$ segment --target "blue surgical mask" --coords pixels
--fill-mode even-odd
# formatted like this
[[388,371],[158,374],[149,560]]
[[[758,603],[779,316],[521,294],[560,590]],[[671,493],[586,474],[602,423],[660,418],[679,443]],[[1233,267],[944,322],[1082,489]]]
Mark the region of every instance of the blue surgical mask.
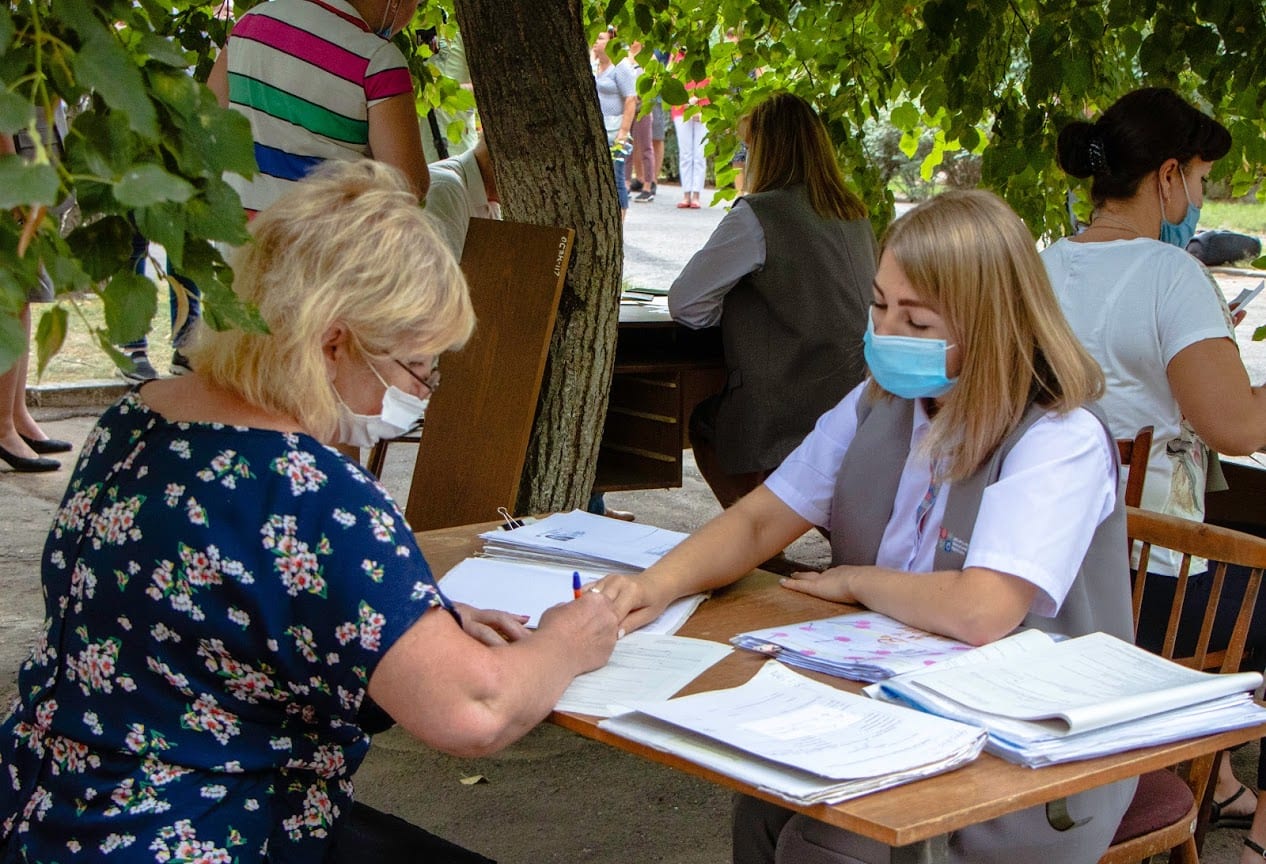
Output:
[[950,346],[942,339],[881,335],[875,334],[873,315],[868,315],[867,328],[864,337],[864,357],[873,379],[885,390],[904,399],[933,398],[946,394],[958,380],[946,376],[946,356]]
[[1194,235],[1199,218],[1201,209],[1192,204],[1185,177],[1180,168],[1179,172],[1183,185],[1188,204],[1187,210],[1183,220],[1179,223],[1172,223],[1165,219],[1162,199],[1162,219],[1159,239],[1163,242],[1171,244],[1185,250],[1188,243]]

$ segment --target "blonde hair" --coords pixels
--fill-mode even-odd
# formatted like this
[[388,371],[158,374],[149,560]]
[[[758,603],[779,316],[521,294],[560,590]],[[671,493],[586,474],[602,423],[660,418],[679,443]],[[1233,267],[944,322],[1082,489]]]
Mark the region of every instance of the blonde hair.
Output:
[[[1056,299],[1032,237],[1020,218],[996,195],[978,190],[945,193],[916,207],[889,227],[880,253],[891,255],[919,296],[941,315],[960,350],[962,365],[956,384],[943,399],[923,446],[937,461],[939,477],[948,480],[962,479],[973,473],[1017,425],[1031,400],[1062,414],[1101,397],[1105,387],[1102,371],[1071,330]],[[872,381],[871,396],[884,393]]]
[[197,371],[256,406],[297,420],[303,429],[321,440],[328,440],[337,428],[339,405],[323,354],[323,340],[331,325],[342,323],[363,352],[379,359],[407,352],[434,354],[463,345],[474,327],[474,317],[462,272],[398,171],[373,160],[327,163],[259,214],[250,226],[253,239],[234,255],[234,292],[244,301],[257,306],[270,332],[216,331],[204,326],[189,353]]
[[805,186],[813,209],[821,217],[848,220],[866,218],[867,210],[862,201],[845,186],[827,130],[813,108],[802,99],[789,93],[777,93],[755,107],[742,121],[748,148],[746,167],[748,192],[754,193],[801,184]]

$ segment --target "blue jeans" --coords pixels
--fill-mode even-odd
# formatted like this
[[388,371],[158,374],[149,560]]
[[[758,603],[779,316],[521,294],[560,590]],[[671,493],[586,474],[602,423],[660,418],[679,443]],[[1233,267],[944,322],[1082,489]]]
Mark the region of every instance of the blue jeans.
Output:
[[[184,322],[176,329],[179,308],[175,289],[169,285],[169,313],[173,329],[172,338],[173,347],[179,349],[187,343],[194,327],[200,316],[200,293],[195,283],[188,279],[175,273],[169,260],[167,264],[167,274],[176,279],[185,289],[188,302],[188,315]],[[134,232],[132,238],[132,250],[129,261],[134,272],[145,276],[148,241],[138,232]],[[147,350],[147,338],[143,337],[120,347],[126,352]]]

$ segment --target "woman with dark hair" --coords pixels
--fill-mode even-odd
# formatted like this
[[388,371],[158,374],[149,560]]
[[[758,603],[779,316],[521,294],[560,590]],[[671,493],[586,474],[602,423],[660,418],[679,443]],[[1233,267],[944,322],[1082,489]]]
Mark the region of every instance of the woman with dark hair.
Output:
[[[1266,444],[1266,389],[1251,386],[1233,337],[1233,317],[1214,279],[1184,248],[1194,232],[1203,200],[1203,184],[1215,161],[1230,151],[1229,131],[1168,89],[1145,88],[1123,96],[1095,122],[1071,122],[1058,138],[1058,164],[1073,177],[1092,178],[1091,195],[1095,207],[1090,226],[1079,235],[1056,242],[1041,254],[1071,327],[1104,369],[1108,388],[1100,404],[1116,438],[1132,437],[1144,425],[1155,427],[1141,506],[1202,522],[1207,471],[1217,468],[1217,453],[1249,454]],[[1151,555],[1137,642],[1153,650],[1159,647],[1175,586],[1177,555],[1157,549]],[[1254,804],[1231,774],[1225,759],[1215,795],[1225,821],[1245,821]],[[1187,602],[1178,641],[1194,640],[1205,605]],[[1193,573],[1197,586],[1208,592],[1212,574]],[[1218,611],[1238,609],[1238,597]]]
[[860,346],[875,268],[876,244],[865,206],[844,184],[826,129],[808,102],[788,93],[778,93],[754,108],[744,120],[749,194],[739,199],[673,283],[667,300],[674,320],[693,329],[721,325],[728,378],[723,391],[702,403],[691,418],[690,437],[699,469],[722,505],[727,507],[756,487],[802,441],[817,417],[863,379],[864,367]]

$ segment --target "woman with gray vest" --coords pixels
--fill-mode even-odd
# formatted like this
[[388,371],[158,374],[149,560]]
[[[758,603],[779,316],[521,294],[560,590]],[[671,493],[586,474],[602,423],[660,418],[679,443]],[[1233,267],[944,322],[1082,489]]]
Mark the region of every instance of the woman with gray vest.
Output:
[[[1029,232],[1019,218],[992,193],[953,192],[924,203],[892,225],[883,243],[863,345],[871,377],[820,418],[812,432],[764,483],[640,575],[607,577],[600,589],[613,599],[628,631],[647,623],[676,597],[732,583],[815,525],[831,528],[832,567],[821,573],[797,573],[782,580],[784,587],[835,601],[859,604],[920,628],[978,645],[995,641],[1023,625],[1075,636],[1097,631],[1131,639],[1124,510],[1116,494],[1117,448],[1101,417],[1087,406],[1103,393],[1104,377],[1063,319]],[[1067,798],[1068,821],[1053,827],[1044,807],[1031,808],[950,834],[950,861],[979,863],[1025,861],[1095,862],[1108,846],[1135,790],[1133,779]],[[887,862],[889,848],[776,806],[740,796],[734,814],[734,860],[740,864],[760,862]]]
[[876,245],[865,205],[845,187],[825,127],[807,102],[788,93],[779,93],[757,106],[745,119],[749,195],[740,198],[671,286],[668,301],[673,320],[693,329],[721,325],[728,380],[722,392],[702,402],[690,420],[690,439],[699,469],[724,508],[760,484],[805,437],[815,419],[863,379],[864,367],[860,347],[875,269]]

